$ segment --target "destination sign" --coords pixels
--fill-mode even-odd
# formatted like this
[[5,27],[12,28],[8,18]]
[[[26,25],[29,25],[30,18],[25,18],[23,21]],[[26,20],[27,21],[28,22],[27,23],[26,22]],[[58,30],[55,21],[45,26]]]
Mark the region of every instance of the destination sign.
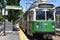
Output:
[[53,8],[55,6],[52,4],[38,4],[38,7],[41,8]]

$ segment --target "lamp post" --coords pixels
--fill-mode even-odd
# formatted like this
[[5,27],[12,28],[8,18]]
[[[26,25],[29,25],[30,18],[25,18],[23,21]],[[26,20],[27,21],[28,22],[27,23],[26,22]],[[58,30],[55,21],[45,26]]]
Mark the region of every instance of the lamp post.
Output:
[[5,17],[6,19],[5,14],[5,9],[4,11],[4,37],[5,35],[5,30],[6,28],[5,29],[6,25]]
[[5,29],[6,25],[5,18],[5,13],[6,15],[5,10],[6,2],[5,1],[7,0],[1,0],[2,8],[2,14],[4,17],[4,37],[5,35]]
[[4,5],[5,3],[4,7],[4,37],[6,35],[5,31],[6,27],[6,20],[5,22],[6,17],[5,16],[6,12],[6,8],[5,7],[6,7],[6,3],[5,0],[4,1]]

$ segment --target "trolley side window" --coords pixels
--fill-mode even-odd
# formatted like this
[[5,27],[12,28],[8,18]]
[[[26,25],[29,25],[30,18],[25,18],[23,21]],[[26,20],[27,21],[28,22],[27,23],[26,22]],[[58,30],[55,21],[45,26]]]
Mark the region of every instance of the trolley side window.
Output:
[[29,11],[28,14],[28,20],[31,21],[34,19],[34,12],[33,11]]
[[45,20],[45,11],[37,10],[36,13],[36,20]]

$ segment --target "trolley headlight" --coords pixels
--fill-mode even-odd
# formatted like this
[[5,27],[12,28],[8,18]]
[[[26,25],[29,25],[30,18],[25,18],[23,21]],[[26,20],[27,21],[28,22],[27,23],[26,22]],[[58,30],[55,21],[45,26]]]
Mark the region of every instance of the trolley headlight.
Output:
[[36,29],[37,28],[40,26],[36,25]]
[[37,21],[36,26],[36,28],[39,28],[39,23]]
[[54,28],[54,23],[52,23],[52,28]]
[[54,25],[51,27],[54,28]]

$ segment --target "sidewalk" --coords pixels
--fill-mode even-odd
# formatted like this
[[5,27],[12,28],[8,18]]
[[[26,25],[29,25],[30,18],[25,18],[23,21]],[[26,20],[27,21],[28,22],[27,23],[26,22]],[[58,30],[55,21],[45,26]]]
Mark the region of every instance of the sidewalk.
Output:
[[19,35],[17,31],[15,31],[11,32],[12,33],[5,35],[7,36],[0,36],[0,40],[20,40]]
[[[0,36],[0,40],[20,40],[20,38],[18,32],[16,25],[15,26],[14,28],[12,22],[6,22],[6,28],[5,33],[6,31],[6,36]],[[16,27],[16,28],[15,29],[15,27]],[[16,30],[17,30],[17,31],[16,32]]]

